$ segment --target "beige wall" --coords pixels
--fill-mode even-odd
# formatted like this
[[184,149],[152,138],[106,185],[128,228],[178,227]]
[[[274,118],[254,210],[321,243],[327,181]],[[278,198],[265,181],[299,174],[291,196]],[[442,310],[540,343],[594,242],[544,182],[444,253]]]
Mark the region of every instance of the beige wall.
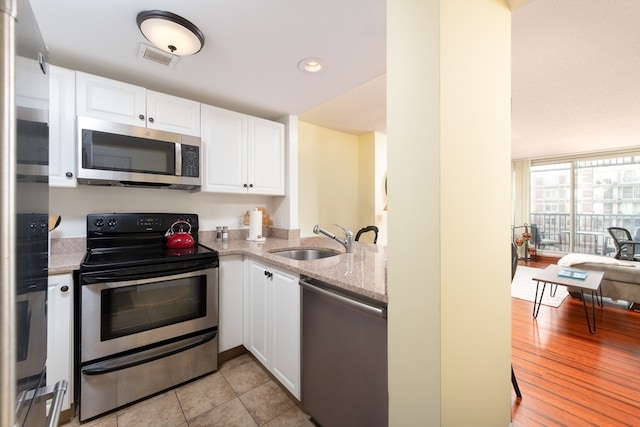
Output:
[[[343,232],[332,224],[339,224],[355,232],[366,225],[377,225],[380,229],[378,244],[386,244],[387,234],[384,187],[384,178],[386,174],[386,136],[378,133],[371,133],[359,136],[351,135],[299,121],[298,126],[299,186],[299,204],[301,236],[310,236],[315,223],[341,237]],[[371,241],[371,235],[363,235],[362,241]]]
[[375,149],[375,133],[369,133],[359,137],[359,183],[360,181],[359,206],[360,206],[358,223],[360,228],[367,225],[375,225],[375,203],[376,199],[375,188],[375,158],[376,154]]
[[[359,227],[374,225],[379,228],[377,243],[383,245],[387,244],[386,197],[384,186],[387,169],[387,142],[386,135],[374,132],[359,136],[359,167],[360,173]],[[361,237],[361,241],[372,242],[373,236],[369,232]]]
[[379,229],[378,244],[386,245],[388,241],[387,208],[387,195],[385,189],[385,181],[387,177],[387,138],[385,134],[374,133],[375,143],[375,162],[374,183],[375,205],[375,223]]
[[[510,418],[510,284],[509,252],[511,208],[510,194],[510,11],[504,2],[498,0],[476,1],[471,0],[413,1],[388,0],[388,61],[389,271],[389,360],[390,426],[508,426]],[[482,257],[476,256],[481,243]]]
[[301,236],[310,236],[314,225],[318,224],[323,228],[341,237],[342,232],[332,224],[338,224],[351,230],[358,230],[359,220],[358,200],[359,196],[359,141],[358,137],[299,121],[298,126],[299,183],[299,216]]

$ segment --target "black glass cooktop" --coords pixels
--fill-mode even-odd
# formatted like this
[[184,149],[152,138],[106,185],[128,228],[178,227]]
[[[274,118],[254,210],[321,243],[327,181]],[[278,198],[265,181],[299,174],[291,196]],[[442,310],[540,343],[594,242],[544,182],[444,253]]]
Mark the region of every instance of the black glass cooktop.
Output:
[[95,249],[88,252],[81,266],[85,269],[90,268],[112,268],[116,266],[128,266],[150,264],[178,262],[189,260],[209,260],[218,258],[218,252],[200,244],[196,244],[193,248],[173,249],[162,245],[154,246],[119,248],[100,250],[102,249]]
[[[218,255],[217,251],[197,243],[198,229],[198,218],[197,214],[137,213],[111,213],[107,214],[91,214],[87,216],[87,253],[81,265],[81,272],[108,270],[144,266],[146,272],[155,268],[166,271],[172,268],[183,269],[187,265],[200,266],[217,265]],[[165,234],[178,220],[182,224],[173,227],[175,231],[190,231],[196,243],[192,248],[174,249],[166,247]]]

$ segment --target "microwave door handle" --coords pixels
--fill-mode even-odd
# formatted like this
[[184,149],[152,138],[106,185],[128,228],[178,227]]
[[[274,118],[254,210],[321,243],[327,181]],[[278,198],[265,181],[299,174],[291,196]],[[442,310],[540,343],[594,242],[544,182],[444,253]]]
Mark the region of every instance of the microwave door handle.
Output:
[[175,143],[175,175],[178,176],[182,176],[182,144],[178,143]]

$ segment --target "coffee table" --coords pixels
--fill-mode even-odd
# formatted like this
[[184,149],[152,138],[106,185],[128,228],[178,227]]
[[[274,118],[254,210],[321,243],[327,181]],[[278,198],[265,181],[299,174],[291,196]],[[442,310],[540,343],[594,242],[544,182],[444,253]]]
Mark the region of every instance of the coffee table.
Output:
[[[558,285],[575,287],[580,289],[588,328],[590,333],[594,334],[596,332],[595,311],[595,303],[597,302],[599,307],[603,308],[602,297],[600,286],[604,272],[563,267],[556,265],[550,265],[531,279],[536,281],[536,293],[534,301],[533,316],[536,319],[541,305],[545,289],[547,284],[551,284],[550,295],[554,296]],[[585,300],[584,291],[587,291],[591,293],[592,316],[593,320],[593,327],[592,329]],[[566,277],[559,275],[564,270],[568,270],[574,272],[585,272],[587,276],[582,279]],[[538,301],[538,289],[541,282],[543,284]],[[598,300],[598,293],[600,290],[600,297]]]

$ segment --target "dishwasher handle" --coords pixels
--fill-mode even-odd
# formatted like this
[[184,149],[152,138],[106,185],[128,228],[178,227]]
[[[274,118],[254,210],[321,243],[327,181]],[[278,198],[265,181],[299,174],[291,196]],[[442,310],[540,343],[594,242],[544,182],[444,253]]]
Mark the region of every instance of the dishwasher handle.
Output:
[[387,311],[386,307],[378,307],[362,302],[356,300],[317,286],[309,282],[309,279],[299,279],[299,284],[304,289],[337,301],[355,309],[370,315],[386,319],[387,317]]

